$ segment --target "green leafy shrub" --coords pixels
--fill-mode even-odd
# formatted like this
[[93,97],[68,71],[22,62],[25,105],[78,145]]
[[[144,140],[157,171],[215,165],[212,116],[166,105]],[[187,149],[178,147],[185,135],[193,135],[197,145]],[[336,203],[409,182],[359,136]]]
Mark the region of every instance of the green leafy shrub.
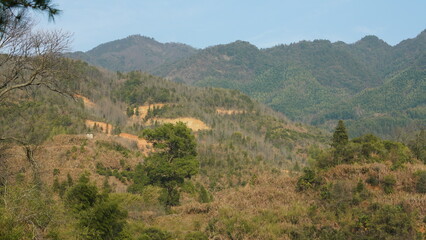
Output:
[[354,205],[356,205],[365,200],[366,200],[371,197],[371,194],[365,186],[363,182],[360,180],[357,184],[357,185],[354,190],[353,196],[353,200],[352,201]]
[[386,194],[390,194],[394,192],[394,187],[396,183],[396,179],[392,176],[388,175],[386,176],[385,176],[381,182],[383,189]]
[[369,176],[366,180],[366,182],[372,186],[378,186],[380,184],[380,180],[379,180],[378,176],[374,175],[369,175]]
[[314,170],[308,168],[304,168],[303,170],[304,174],[300,177],[299,178],[297,182],[296,189],[298,191],[303,191],[309,189],[315,189],[321,185],[321,178],[318,176],[316,174]]
[[92,207],[99,201],[100,201],[101,197],[98,193],[98,190],[96,186],[91,184],[88,184],[84,182],[79,182],[74,186],[67,191],[65,199],[66,205],[73,210],[78,212],[86,210]]

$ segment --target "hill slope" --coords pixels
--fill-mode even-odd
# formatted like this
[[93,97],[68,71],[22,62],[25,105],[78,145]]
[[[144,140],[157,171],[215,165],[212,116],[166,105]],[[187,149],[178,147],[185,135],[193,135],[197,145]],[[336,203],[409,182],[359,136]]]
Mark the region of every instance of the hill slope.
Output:
[[[215,181],[211,184],[221,187],[247,182],[251,175],[248,169],[263,168],[291,169],[295,165],[306,165],[306,146],[324,144],[326,134],[315,128],[293,123],[280,114],[258,103],[236,90],[191,87],[139,72],[132,72],[125,74],[102,71],[81,62],[74,62],[75,71],[80,73],[82,81],[75,85],[76,101],[41,90],[32,96],[23,96],[13,104],[6,102],[0,105],[1,119],[0,135],[23,140],[23,145],[27,145],[32,149],[54,148],[50,146],[45,146],[45,142],[59,134],[81,134],[75,146],[78,150],[84,144],[84,135],[94,133],[94,141],[90,140],[92,148],[97,141],[107,145],[114,150],[114,143],[103,143],[101,141],[117,142],[135,153],[146,154],[151,147],[143,138],[138,138],[144,129],[151,128],[163,123],[175,123],[181,121],[187,124],[197,136],[199,156],[202,168],[202,175]],[[92,169],[92,173],[96,175],[95,162],[86,162],[87,156],[75,162],[79,169]],[[60,144],[54,147],[56,152],[67,152],[72,145],[62,151]],[[96,162],[103,163],[103,157],[93,154]],[[62,171],[60,166],[52,163],[65,175],[68,170]],[[76,157],[86,155],[77,151]],[[235,179],[229,177],[236,174],[240,177]],[[136,162],[132,160],[131,168],[135,167]],[[56,156],[56,153],[46,153],[50,156]],[[54,157],[48,161],[60,161]],[[120,165],[118,157],[115,164]],[[110,138],[98,137],[106,135]],[[50,174],[51,169],[45,173]]]

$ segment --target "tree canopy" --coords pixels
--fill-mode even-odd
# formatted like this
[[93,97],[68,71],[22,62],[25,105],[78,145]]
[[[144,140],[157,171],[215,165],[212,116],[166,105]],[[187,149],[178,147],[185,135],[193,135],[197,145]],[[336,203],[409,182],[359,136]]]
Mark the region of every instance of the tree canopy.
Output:
[[183,122],[179,122],[174,125],[172,124],[165,124],[158,128],[154,129],[147,129],[144,133],[144,135],[148,141],[152,142],[154,147],[159,150],[162,150],[160,154],[167,157],[170,162],[177,158],[192,157],[196,157],[196,146],[195,137],[191,133],[191,131]]
[[164,193],[160,199],[166,206],[178,205],[180,197],[178,187],[182,185],[185,179],[197,174],[199,169],[199,162],[197,158],[196,143],[195,138],[190,129],[183,122],[179,122],[175,124],[166,124],[154,129],[148,129],[143,132],[144,137],[151,143],[156,151],[146,158],[143,165],[136,169],[135,178],[134,180],[135,184],[131,187],[132,191],[137,191],[147,185],[155,185],[164,188]]

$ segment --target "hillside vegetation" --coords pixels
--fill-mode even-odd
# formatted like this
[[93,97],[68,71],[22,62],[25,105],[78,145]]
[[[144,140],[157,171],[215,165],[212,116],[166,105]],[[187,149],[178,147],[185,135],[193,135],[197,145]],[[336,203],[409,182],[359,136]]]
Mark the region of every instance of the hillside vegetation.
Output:
[[[426,129],[421,129],[425,122],[426,32],[392,47],[372,35],[352,44],[319,40],[261,49],[242,41],[197,50],[182,44],[162,44],[146,37],[134,36],[104,44],[88,52],[67,54],[109,68],[114,68],[114,72],[63,56],[69,45],[70,35],[57,31],[34,31],[32,10],[46,13],[52,19],[60,12],[50,0],[0,1],[0,70],[0,240],[224,240],[358,240],[426,240]],[[306,123],[312,123],[331,130],[332,134]],[[164,77],[151,75],[138,68],[157,73]],[[372,130],[387,138],[371,134]],[[389,138],[405,140],[400,143]]]
[[[97,149],[92,157],[83,150],[89,146],[109,146],[114,149],[114,144],[109,141],[117,142],[132,151],[140,152],[134,156],[146,156],[152,147],[143,136],[144,130],[156,127],[163,123],[171,123],[184,122],[195,134],[197,141],[197,150],[201,166],[200,175],[204,178],[203,182],[210,185],[213,189],[218,189],[245,184],[251,179],[254,169],[291,169],[296,165],[306,165],[306,146],[315,144],[319,146],[324,145],[326,134],[315,128],[292,122],[237,91],[212,88],[199,88],[171,82],[161,78],[138,72],[133,72],[126,74],[106,72],[77,61],[72,66],[81,79],[72,83],[76,94],[74,99],[58,95],[42,89],[36,89],[31,94],[23,93],[1,104],[1,134],[3,138],[16,143],[30,152],[32,159],[28,159],[30,164],[45,155],[52,156],[65,155],[79,160],[73,165],[79,169],[91,169],[92,174],[96,174],[96,163],[104,164],[102,159],[98,160]],[[61,134],[66,138],[74,139],[71,134],[79,134],[74,146],[64,147],[60,143],[53,148],[45,144]],[[62,173],[57,176],[62,179],[69,172],[61,170],[62,162],[55,157],[43,159]],[[26,154],[26,150],[22,152],[12,143],[12,152],[19,151],[18,159],[7,161],[5,168]],[[83,139],[86,133],[94,133],[94,138]],[[48,168],[42,175],[50,175],[53,169]],[[12,175],[23,171],[16,168]],[[132,160],[131,168],[134,169],[136,162]],[[120,166],[118,158],[114,166]],[[97,159],[89,164],[88,159]],[[75,178],[79,174],[71,174]],[[24,168],[31,170],[30,166]]]

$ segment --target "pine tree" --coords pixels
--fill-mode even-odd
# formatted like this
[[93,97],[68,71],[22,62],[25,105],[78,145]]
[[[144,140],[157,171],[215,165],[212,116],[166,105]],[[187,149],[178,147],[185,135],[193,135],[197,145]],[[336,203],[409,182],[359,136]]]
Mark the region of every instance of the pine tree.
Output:
[[331,145],[333,149],[334,147],[333,156],[334,164],[340,164],[343,160],[344,162],[345,154],[345,148],[347,145],[349,141],[348,139],[348,135],[343,121],[341,120],[340,119],[333,135],[332,143]]
[[331,146],[336,149],[340,149],[348,144],[348,136],[343,120],[339,120],[338,124],[333,135],[333,137]]

